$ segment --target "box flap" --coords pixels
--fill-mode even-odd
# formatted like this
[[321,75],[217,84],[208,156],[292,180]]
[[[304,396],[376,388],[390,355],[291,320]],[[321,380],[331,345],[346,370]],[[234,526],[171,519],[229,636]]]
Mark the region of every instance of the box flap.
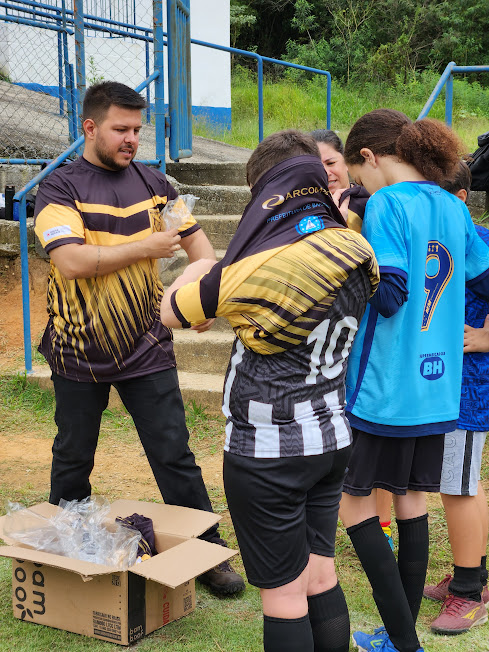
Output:
[[170,549],[150,559],[130,567],[131,572],[169,587],[174,588],[194,578],[237,554],[237,552],[217,544],[210,543],[199,539],[191,538],[181,544]]
[[111,521],[118,516],[125,517],[136,513],[152,518],[154,529],[159,532],[189,537],[197,537],[219,521],[221,517],[211,512],[160,503],[153,503],[141,501],[120,499],[112,503],[108,517]]
[[0,546],[0,557],[6,557],[29,561],[74,572],[86,578],[109,573],[116,573],[121,571],[115,566],[107,566],[79,560],[19,546]]

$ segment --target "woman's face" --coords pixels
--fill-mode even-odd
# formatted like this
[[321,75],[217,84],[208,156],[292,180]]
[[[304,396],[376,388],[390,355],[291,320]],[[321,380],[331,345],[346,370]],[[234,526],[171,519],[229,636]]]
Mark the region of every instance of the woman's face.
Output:
[[322,162],[328,177],[328,183],[329,189],[332,193],[341,188],[347,188],[350,184],[348,173],[348,169],[345,163],[343,155],[335,149],[332,145],[321,142],[317,143],[320,153]]

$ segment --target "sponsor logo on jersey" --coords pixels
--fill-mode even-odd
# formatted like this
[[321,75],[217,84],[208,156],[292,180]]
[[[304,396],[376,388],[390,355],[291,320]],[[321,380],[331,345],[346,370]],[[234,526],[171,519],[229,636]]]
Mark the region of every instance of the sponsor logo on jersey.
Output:
[[268,199],[262,204],[262,208],[266,210],[274,207],[279,205],[284,202],[284,201],[302,196],[312,195],[321,193],[326,195],[330,194],[328,190],[322,187],[316,186],[311,186],[309,187],[305,187],[287,192],[285,196],[277,194]]
[[272,208],[281,204],[285,201],[285,199],[283,195],[277,194],[268,199],[262,204],[262,208],[266,210]]
[[422,360],[420,367],[420,372],[423,377],[427,380],[436,380],[442,377],[445,371],[445,366],[444,362],[440,357],[436,356],[426,357]]
[[321,217],[317,216],[311,216],[302,218],[296,226],[297,231],[302,234],[309,234],[315,232],[324,228],[324,223]]
[[60,226],[56,226],[43,232],[43,237],[45,242],[48,242],[54,238],[65,235],[71,235],[72,231],[70,225],[64,225]]

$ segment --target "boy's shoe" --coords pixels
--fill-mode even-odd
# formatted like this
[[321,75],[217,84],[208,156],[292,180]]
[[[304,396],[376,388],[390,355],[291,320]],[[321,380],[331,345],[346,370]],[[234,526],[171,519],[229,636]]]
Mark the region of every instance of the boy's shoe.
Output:
[[213,593],[219,596],[227,596],[239,593],[245,590],[245,584],[243,579],[232,567],[228,561],[221,562],[221,564],[197,577],[197,580],[208,587]]
[[447,574],[444,579],[440,581],[437,585],[425,585],[423,593],[423,597],[432,600],[437,601],[444,602],[449,594],[448,587],[452,579],[452,574]]
[[374,634],[370,635],[360,631],[353,632],[352,639],[360,652],[376,652],[381,649],[381,647],[386,639],[388,639],[388,635],[384,627],[379,627],[374,630]]
[[[385,628],[382,627],[375,630],[373,635],[369,635],[359,631],[355,632],[352,637],[354,643],[360,652],[399,652],[397,648],[394,646],[386,632]],[[424,652],[423,648],[419,648],[416,652]]]
[[[423,596],[431,600],[442,602],[448,597],[449,593],[448,587],[452,579],[452,575],[448,573],[443,580],[436,585],[426,585],[424,588]],[[489,593],[488,586],[484,585],[482,592],[482,599],[486,606],[489,602]]]
[[457,635],[468,631],[473,627],[487,622],[488,618],[488,613],[484,602],[478,602],[450,594],[445,600],[441,609],[440,614],[431,624],[431,631],[438,634]]

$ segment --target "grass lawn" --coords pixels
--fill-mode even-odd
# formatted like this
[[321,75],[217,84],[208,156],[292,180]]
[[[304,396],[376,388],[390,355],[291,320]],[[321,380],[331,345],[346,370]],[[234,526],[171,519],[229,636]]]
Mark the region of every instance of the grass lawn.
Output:
[[[4,514],[8,500],[30,505],[47,499],[49,472],[49,452],[53,431],[53,398],[51,394],[17,380],[0,377],[0,451],[0,505]],[[244,595],[227,599],[217,599],[203,587],[197,587],[197,608],[192,614],[153,633],[136,646],[138,650],[151,651],[161,650],[206,652],[211,651],[242,652],[257,652],[261,649],[261,610],[258,590],[248,585]],[[99,478],[95,491],[111,499],[135,494],[146,500],[158,500],[158,495],[151,483],[149,467],[146,472],[149,485],[144,484],[139,469],[140,445],[131,421],[125,411],[114,409],[104,414],[94,476]],[[21,622],[13,617],[11,605],[11,560],[0,559],[0,652],[31,652],[99,650],[117,649],[111,644],[38,625]],[[350,610],[352,629],[370,629],[380,624],[367,581],[344,530],[340,524],[337,545],[337,568]],[[429,623],[437,615],[439,607],[433,602],[423,601],[418,626],[419,636],[427,652],[489,652],[489,625],[482,626],[467,634],[456,637],[440,637],[429,633]],[[219,465],[223,438],[223,418],[208,415],[199,406],[189,405],[187,412],[192,446],[205,477],[209,465]],[[450,554],[443,512],[438,497],[432,497],[430,513],[431,550],[428,580],[437,583],[450,569]],[[231,547],[237,548],[220,480],[206,480],[215,510],[223,516],[222,530]],[[115,445],[125,459],[134,461],[130,472],[127,465],[118,467],[117,474],[108,485],[103,485],[103,478],[114,455]],[[489,477],[489,457],[485,454],[483,480],[487,488]],[[233,564],[240,572],[244,572],[238,556]],[[129,475],[134,481],[127,482]]]
[[[331,116],[331,128],[337,131],[344,140],[355,120],[368,111],[383,107],[396,109],[404,112],[412,119],[416,119],[440,78],[432,73],[427,72],[414,78],[409,83],[392,86],[384,84],[372,84],[342,86],[332,79]],[[297,128],[306,131],[326,127],[326,81],[324,77],[301,81],[290,78],[264,83],[264,136],[285,128]],[[194,134],[214,138],[231,144],[252,148],[258,144],[258,114],[257,83],[254,75],[238,67],[232,75],[232,129],[218,133],[205,121],[197,119],[194,124]],[[477,136],[487,131],[489,123],[489,89],[485,89],[476,83],[471,84],[457,76],[454,83],[453,127],[466,146],[467,152],[473,152],[477,146]],[[429,117],[444,120],[444,94],[442,93],[431,110]]]

